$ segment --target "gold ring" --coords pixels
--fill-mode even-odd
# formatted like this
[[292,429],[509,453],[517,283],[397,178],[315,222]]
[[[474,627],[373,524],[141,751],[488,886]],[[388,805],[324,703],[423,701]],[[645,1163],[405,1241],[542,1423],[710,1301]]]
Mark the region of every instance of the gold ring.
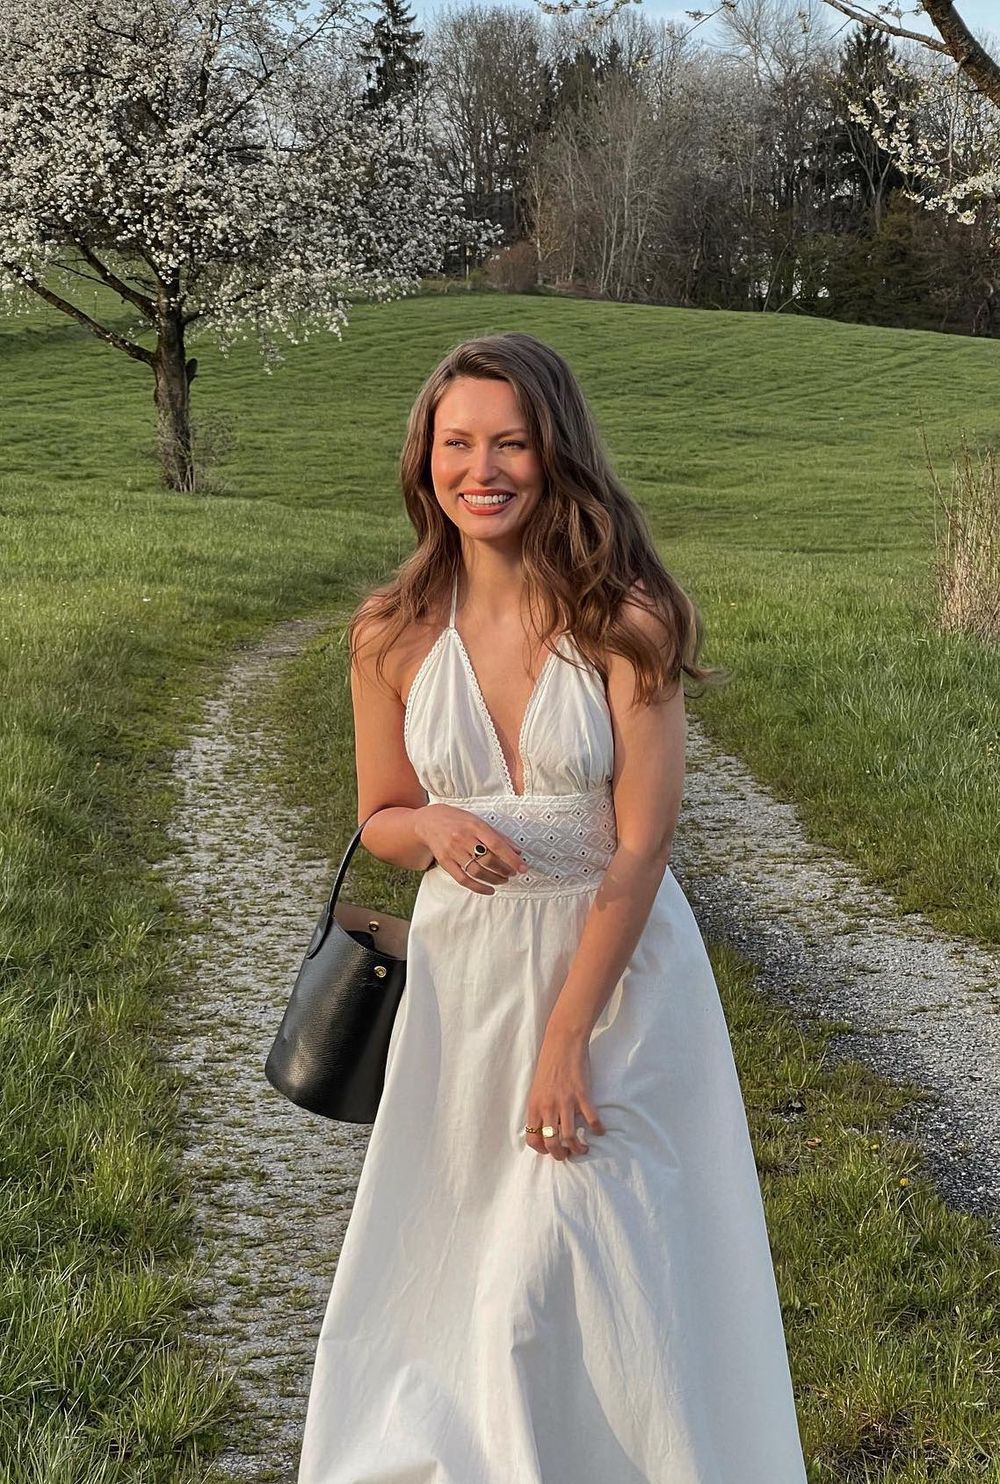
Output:
[[526,1125],[524,1131],[527,1134],[537,1134],[542,1131],[541,1126],[534,1127]]
[[541,1131],[544,1138],[555,1137],[555,1129],[550,1125],[546,1125],[541,1128]]

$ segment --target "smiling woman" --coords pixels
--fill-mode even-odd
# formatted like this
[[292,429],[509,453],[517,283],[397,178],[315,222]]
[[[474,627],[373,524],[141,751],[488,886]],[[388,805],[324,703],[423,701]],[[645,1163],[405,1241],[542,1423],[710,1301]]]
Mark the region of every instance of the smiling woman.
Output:
[[[496,427],[519,413],[513,388],[506,381],[485,381],[479,378],[457,377],[438,402],[430,473],[440,500],[449,495],[469,512],[492,518],[518,504],[517,517],[519,523],[532,508],[542,488],[542,467],[527,429],[518,425]],[[453,417],[472,427],[446,422]]]
[[410,923],[405,989],[391,1034],[384,1086],[320,1333],[301,1454],[298,1484],[804,1484],[805,1474],[762,1199],[727,1028],[705,945],[668,861],[684,783],[684,673],[704,680],[695,607],[660,562],[640,511],[613,474],[578,384],[560,355],[530,335],[511,332],[458,345],[431,374],[412,408],[400,474],[419,544],[389,585],[365,601],[351,626],[359,818],[367,847],[384,860],[423,871]]

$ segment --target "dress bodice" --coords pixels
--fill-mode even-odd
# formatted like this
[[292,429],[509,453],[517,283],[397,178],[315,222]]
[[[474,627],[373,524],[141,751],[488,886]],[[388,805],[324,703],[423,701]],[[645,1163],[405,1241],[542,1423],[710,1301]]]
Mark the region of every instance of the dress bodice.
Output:
[[[556,890],[590,885],[614,849],[614,813],[610,787],[614,758],[613,727],[602,678],[565,632],[557,637],[539,672],[519,727],[518,746],[524,792],[517,793],[493,722],[456,623],[457,575],[453,584],[449,621],[420,665],[408,692],[404,721],[404,746],[430,802],[447,802],[476,811],[518,842],[530,864],[534,858]],[[538,888],[541,878],[530,872],[496,887],[499,892]]]

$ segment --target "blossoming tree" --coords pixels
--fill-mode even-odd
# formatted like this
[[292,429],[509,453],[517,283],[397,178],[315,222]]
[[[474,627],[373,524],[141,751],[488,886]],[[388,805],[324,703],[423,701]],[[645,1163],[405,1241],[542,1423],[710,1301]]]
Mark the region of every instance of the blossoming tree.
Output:
[[[0,288],[16,308],[40,297],[152,372],[164,479],[175,489],[193,484],[190,385],[196,370],[187,342],[208,332],[224,346],[252,334],[269,357],[277,357],[278,335],[293,339],[318,327],[341,334],[352,292],[383,300],[417,287],[420,273],[437,267],[449,245],[466,238],[485,246],[494,239],[488,226],[464,221],[461,202],[436,174],[428,152],[405,124],[405,99],[373,107],[355,59],[361,32],[353,0],[59,0],[0,0]],[[128,307],[125,321],[94,309],[93,283],[112,291]]]
[[899,38],[913,41],[932,51],[948,55],[982,95],[1000,109],[1000,66],[968,29],[952,0],[920,0],[920,7],[934,25],[937,35],[932,37],[902,25],[903,9],[897,4],[860,5],[848,0],[825,0],[832,8],[869,29],[876,29]]
[[935,27],[936,36],[917,32],[902,24],[903,11],[899,5],[861,6],[849,0],[825,0],[834,9],[869,29],[918,44],[930,54],[924,67],[918,69],[911,61],[895,57],[888,68],[905,90],[876,86],[869,96],[848,102],[852,115],[909,175],[912,183],[906,194],[930,210],[942,210],[962,222],[984,229],[994,251],[1000,251],[1000,65],[970,31],[951,0],[921,0],[921,7]]

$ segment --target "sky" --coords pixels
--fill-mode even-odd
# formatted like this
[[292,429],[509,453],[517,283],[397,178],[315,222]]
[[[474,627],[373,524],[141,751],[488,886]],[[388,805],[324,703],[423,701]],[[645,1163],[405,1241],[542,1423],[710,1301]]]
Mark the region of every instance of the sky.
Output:
[[[972,32],[981,40],[1000,38],[1000,14],[996,0],[957,0],[957,10]],[[711,12],[716,8],[717,0],[688,0],[688,5],[677,4],[677,0],[643,0],[642,4],[633,7],[653,20],[674,18],[680,26],[691,27],[695,24],[685,14],[686,7]],[[407,8],[415,15],[418,26],[428,22],[440,6],[433,0],[411,0]],[[923,13],[904,15],[901,23],[906,29],[936,35]],[[717,22],[703,22],[693,33],[693,37],[709,43],[721,39]],[[852,24],[820,1],[815,8],[826,13],[830,24],[835,27],[842,23],[847,32]],[[532,0],[501,0],[511,5],[540,12]],[[898,0],[906,12],[919,12],[918,0]],[[463,0],[452,0],[457,8],[462,9]],[[876,4],[871,0],[867,8],[876,11]],[[483,0],[487,5],[492,0]]]

